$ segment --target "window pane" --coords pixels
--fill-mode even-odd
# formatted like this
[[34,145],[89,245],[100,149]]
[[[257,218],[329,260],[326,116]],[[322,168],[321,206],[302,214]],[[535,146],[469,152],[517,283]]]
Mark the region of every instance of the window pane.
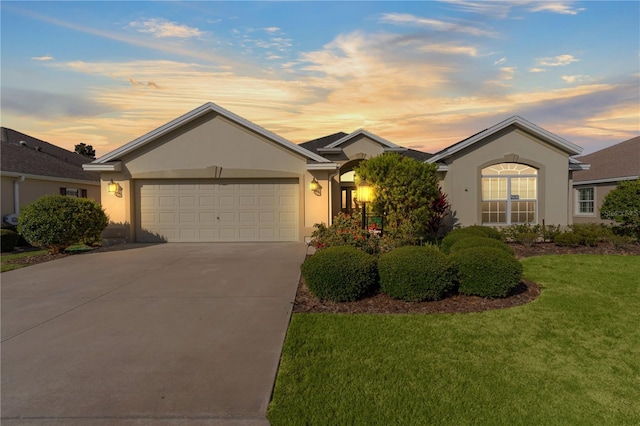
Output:
[[513,176],[522,175],[537,175],[537,170],[534,168],[524,164],[514,163],[499,163],[482,169],[482,175],[509,175]]
[[354,170],[343,173],[340,177],[340,182],[354,182],[355,174]]
[[482,203],[482,223],[506,223],[507,216],[506,213],[506,201],[486,201]]
[[482,200],[503,200],[507,198],[507,178],[482,178]]
[[532,177],[528,178],[522,178],[512,177],[511,180],[511,195],[518,195],[520,199],[536,199],[536,178]]
[[536,201],[511,201],[511,223],[530,223],[535,222],[535,215]]

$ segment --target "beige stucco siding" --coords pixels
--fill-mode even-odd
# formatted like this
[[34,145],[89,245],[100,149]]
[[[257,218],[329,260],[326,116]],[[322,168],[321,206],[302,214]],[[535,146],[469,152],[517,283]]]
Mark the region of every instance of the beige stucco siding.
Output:
[[447,160],[448,168],[443,181],[443,190],[447,194],[455,212],[455,217],[460,225],[467,226],[482,223],[480,204],[481,200],[481,169],[490,165],[503,162],[514,162],[526,164],[538,169],[538,223],[566,225],[570,219],[569,209],[568,155],[521,130],[510,127],[457,153]]
[[[71,181],[55,180],[45,177],[40,178],[32,177],[27,177],[23,182],[19,183],[19,201],[20,207],[27,205],[46,195],[60,195],[60,188],[72,188],[83,189],[87,191],[87,197],[95,200],[99,202],[101,200],[99,183],[91,184],[85,182]],[[14,182],[18,177],[1,176],[1,188],[2,192],[1,199],[2,204],[1,206],[2,216],[14,213]]]
[[[123,168],[134,178],[183,178],[220,177],[225,178],[248,177],[288,177],[304,174],[306,165],[306,158],[279,145],[212,112],[157,140],[152,142],[123,158]],[[245,176],[241,175],[242,171],[246,172]]]
[[378,143],[365,136],[360,136],[342,145],[341,145],[344,155],[348,158],[343,162],[356,159],[368,159],[379,155],[383,153],[383,147]]

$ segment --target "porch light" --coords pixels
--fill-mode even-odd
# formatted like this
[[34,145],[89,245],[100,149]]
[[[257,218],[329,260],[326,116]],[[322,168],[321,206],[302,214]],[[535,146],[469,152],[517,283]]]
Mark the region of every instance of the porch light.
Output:
[[116,194],[118,191],[118,184],[116,183],[111,179],[109,183],[108,184],[108,192],[112,194]]
[[316,192],[320,189],[320,185],[316,178],[314,177],[312,181],[310,183],[310,189],[312,192]]
[[367,229],[366,204],[367,202],[371,202],[373,199],[373,190],[363,178],[357,188],[357,199],[359,203],[362,203],[362,228]]
[[373,201],[373,190],[366,181],[367,180],[362,180],[357,188],[357,198],[358,202],[365,203]]

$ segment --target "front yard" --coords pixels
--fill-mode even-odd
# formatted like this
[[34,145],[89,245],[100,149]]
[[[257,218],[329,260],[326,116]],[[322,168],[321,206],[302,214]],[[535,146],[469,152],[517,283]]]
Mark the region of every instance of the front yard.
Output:
[[522,259],[526,278],[540,284],[543,288],[540,297],[529,304],[509,309],[467,314],[401,315],[294,314],[288,332],[268,417],[273,425],[361,424],[365,425],[410,424],[546,424],[608,424],[623,425],[640,423],[640,256],[564,255]]

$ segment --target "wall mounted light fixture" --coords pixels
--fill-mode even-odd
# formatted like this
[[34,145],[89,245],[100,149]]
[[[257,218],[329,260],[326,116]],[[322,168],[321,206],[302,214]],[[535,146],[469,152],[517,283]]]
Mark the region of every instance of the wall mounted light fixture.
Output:
[[118,191],[118,186],[120,186],[111,179],[109,183],[108,184],[108,192],[112,194],[116,194]]
[[312,192],[315,192],[319,190],[320,189],[320,185],[316,178],[314,177],[310,184],[310,187],[309,187]]

